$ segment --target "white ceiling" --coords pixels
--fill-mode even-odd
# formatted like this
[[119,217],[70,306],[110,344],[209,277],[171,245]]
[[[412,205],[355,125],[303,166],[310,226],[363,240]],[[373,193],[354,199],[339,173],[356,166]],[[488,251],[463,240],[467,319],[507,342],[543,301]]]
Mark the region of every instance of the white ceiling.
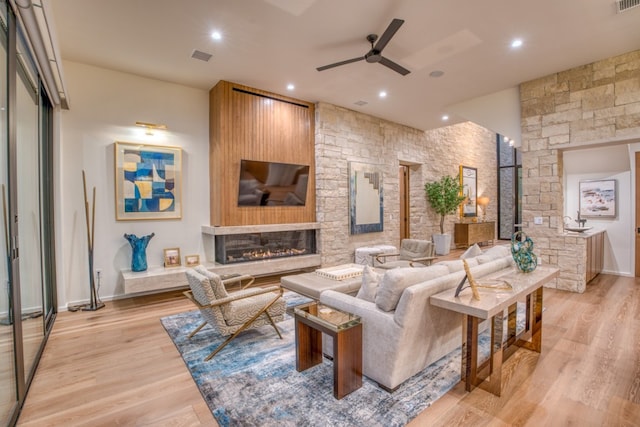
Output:
[[[51,0],[61,58],[207,90],[222,79],[312,102],[323,101],[425,130],[465,120],[451,112],[456,104],[514,87],[522,82],[640,48],[640,7],[618,14],[612,0],[312,0]],[[371,48],[365,37],[371,33],[381,35],[393,18],[405,19],[404,24],[384,49],[383,55],[412,71],[404,77],[382,65],[362,61],[319,72],[317,67],[363,55]],[[194,49],[213,54],[209,63],[191,59]],[[510,41],[520,37],[525,44],[518,50],[511,49]],[[209,35],[215,30],[221,31],[224,39],[215,42]],[[441,78],[428,77],[434,69],[445,72]],[[441,115],[453,115],[448,123],[441,122]],[[389,93],[385,100],[378,97],[380,89]],[[290,82],[296,87],[292,93],[285,88]],[[359,101],[367,102],[363,107],[355,104]],[[72,107],[74,93],[69,93]]]

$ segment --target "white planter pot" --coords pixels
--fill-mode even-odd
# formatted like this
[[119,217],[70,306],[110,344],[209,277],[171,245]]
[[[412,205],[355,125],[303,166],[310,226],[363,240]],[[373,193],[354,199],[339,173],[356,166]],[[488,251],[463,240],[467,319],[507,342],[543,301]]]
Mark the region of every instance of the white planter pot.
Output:
[[451,240],[451,234],[433,234],[432,237],[435,247],[435,255],[445,255],[449,254],[450,250]]

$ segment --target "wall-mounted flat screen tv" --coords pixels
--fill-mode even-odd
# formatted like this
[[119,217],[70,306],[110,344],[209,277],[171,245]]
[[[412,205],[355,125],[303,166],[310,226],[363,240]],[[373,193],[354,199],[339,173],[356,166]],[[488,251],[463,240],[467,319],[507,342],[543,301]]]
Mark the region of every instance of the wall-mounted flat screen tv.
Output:
[[238,197],[238,206],[305,206],[310,166],[306,165],[249,160],[242,159],[240,166],[240,171]]

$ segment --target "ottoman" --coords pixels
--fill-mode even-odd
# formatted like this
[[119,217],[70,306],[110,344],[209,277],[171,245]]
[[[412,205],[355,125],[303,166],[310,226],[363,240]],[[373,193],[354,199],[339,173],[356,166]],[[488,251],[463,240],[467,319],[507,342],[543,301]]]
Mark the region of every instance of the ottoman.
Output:
[[343,293],[354,295],[357,293],[362,283],[362,276],[355,277],[342,280],[335,280],[320,276],[314,272],[285,276],[281,277],[281,286],[286,289],[290,290],[307,297],[317,300],[319,300],[321,292],[325,290],[334,290]]

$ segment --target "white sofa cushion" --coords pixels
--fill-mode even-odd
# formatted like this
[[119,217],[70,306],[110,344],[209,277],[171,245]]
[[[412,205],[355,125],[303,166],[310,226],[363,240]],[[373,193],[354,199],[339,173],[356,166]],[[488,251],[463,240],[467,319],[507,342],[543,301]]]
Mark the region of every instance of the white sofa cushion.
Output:
[[475,244],[469,247],[459,258],[462,259],[468,259],[476,257],[480,255],[483,253],[481,249],[476,242]]
[[377,291],[381,280],[383,276],[383,274],[377,272],[372,268],[368,265],[366,265],[363,270],[362,280],[362,284],[356,296],[356,298],[362,299],[371,302],[375,302]]
[[488,249],[476,258],[479,264],[484,264],[503,257],[511,255],[510,248],[506,246],[495,246],[489,249]]
[[[451,260],[438,262],[436,265],[443,265],[447,266],[450,273],[454,273],[455,272],[464,270],[463,259],[457,260]],[[476,258],[467,258],[466,261],[469,267],[477,266],[478,262]]]
[[437,277],[449,274],[449,270],[447,266],[443,265],[433,265],[433,266],[421,268],[398,268],[387,271],[383,277],[375,298],[376,305],[380,310],[387,311],[395,310],[403,291],[408,287],[421,282]]

